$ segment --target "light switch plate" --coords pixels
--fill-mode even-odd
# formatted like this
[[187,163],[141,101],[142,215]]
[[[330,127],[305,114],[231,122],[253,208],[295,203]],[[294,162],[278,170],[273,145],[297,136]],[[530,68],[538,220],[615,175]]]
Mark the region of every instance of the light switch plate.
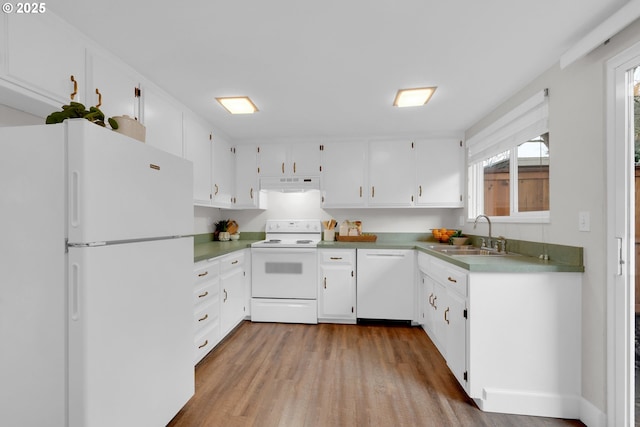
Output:
[[578,227],[579,231],[585,232],[589,232],[590,230],[590,213],[586,211],[580,211],[578,215]]

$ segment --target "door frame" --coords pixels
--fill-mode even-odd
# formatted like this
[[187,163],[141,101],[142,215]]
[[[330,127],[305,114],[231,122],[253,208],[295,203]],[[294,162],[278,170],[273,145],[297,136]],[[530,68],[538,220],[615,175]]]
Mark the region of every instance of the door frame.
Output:
[[633,140],[633,120],[629,120],[630,103],[628,96],[631,85],[628,71],[640,65],[640,42],[617,55],[606,63],[606,145],[607,207],[607,289],[607,426],[631,426],[634,418],[634,338],[635,226],[635,193],[633,158],[634,153]]

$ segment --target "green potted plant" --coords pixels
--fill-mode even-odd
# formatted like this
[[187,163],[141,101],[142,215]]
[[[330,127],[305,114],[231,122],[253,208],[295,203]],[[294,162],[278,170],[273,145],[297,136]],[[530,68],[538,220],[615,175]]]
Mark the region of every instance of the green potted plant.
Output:
[[[83,118],[88,120],[103,127],[106,127],[105,116],[103,112],[96,106],[91,106],[88,111],[82,103],[74,102],[73,101],[68,104],[62,106],[62,111],[56,111],[47,116],[45,123],[50,124],[62,123],[64,120],[74,118]],[[112,118],[108,118],[107,121],[113,130],[118,129],[118,123]]]
[[230,233],[228,232],[229,220],[221,220],[214,223],[215,230],[214,231],[214,240],[225,241],[230,241]]

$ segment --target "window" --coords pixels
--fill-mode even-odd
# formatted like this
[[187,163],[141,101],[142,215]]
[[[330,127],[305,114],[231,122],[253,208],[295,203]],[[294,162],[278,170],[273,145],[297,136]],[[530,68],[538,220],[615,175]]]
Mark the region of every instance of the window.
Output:
[[486,214],[496,220],[520,222],[541,221],[549,221],[549,135],[547,127],[548,110],[547,105],[547,91],[533,97],[478,133],[467,141],[469,173],[468,190],[468,208],[469,218],[474,218],[480,214]]

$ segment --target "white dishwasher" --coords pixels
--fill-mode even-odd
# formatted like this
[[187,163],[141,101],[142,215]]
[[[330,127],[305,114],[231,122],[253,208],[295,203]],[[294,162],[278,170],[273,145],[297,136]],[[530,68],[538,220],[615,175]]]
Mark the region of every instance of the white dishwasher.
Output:
[[357,319],[402,320],[411,321],[415,319],[415,254],[414,250],[357,249]]

